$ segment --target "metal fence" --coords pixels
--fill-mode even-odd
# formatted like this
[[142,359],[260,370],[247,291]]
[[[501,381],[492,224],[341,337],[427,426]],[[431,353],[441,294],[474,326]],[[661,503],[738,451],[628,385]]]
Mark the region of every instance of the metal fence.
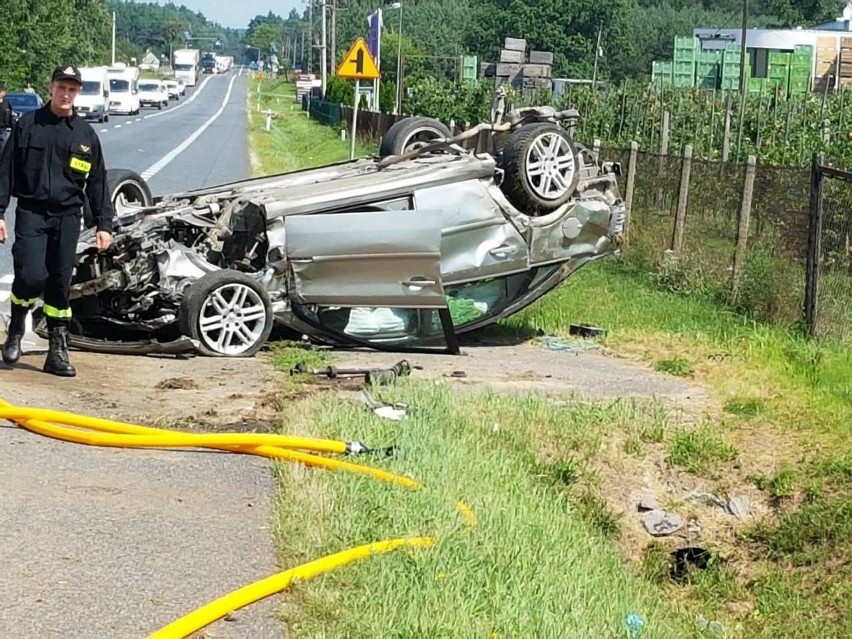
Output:
[[811,194],[809,210],[809,229],[805,311],[806,323],[812,334],[819,336],[830,336],[852,344],[852,173],[827,166],[823,154],[813,156],[811,175]]

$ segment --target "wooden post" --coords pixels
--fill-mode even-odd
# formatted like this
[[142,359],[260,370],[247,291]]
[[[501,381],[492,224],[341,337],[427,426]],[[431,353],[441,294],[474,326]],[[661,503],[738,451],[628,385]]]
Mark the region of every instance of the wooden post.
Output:
[[731,112],[730,101],[726,110],[722,154],[722,164],[727,163],[729,159],[731,128]]
[[671,250],[675,252],[680,252],[683,247],[683,239],[688,196],[692,157],[692,145],[686,145],[683,154],[681,180],[678,199],[675,222],[671,245]]
[[593,141],[593,154],[596,160],[599,160],[600,156],[601,140],[596,138]]
[[732,278],[732,299],[735,303],[738,298],[742,272],[746,256],[750,222],[750,218],[754,184],[756,172],[756,156],[748,155],[747,162],[745,180],[740,212],[736,247],[733,261]]
[[630,146],[630,152],[627,173],[625,200],[626,216],[625,220],[624,233],[625,238],[628,238],[630,220],[632,213],[632,208],[635,186],[635,182],[637,169],[639,144],[634,140]]
[[803,314],[807,331],[811,336],[815,335],[818,316],[819,285],[822,229],[823,221],[823,176],[821,168],[824,163],[824,154],[813,154],[811,172],[811,187],[809,207],[808,242],[806,264],[806,284]]
[[669,149],[669,127],[670,115],[668,111],[664,111],[662,115],[661,129],[660,152],[658,163],[658,187],[656,201],[656,208],[660,211],[664,206],[664,191],[662,185],[662,178],[666,162],[665,162]]

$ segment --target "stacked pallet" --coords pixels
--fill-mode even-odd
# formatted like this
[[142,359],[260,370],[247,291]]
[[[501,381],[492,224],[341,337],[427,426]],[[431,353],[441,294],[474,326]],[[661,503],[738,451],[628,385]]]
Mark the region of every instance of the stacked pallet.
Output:
[[495,63],[482,63],[481,70],[482,76],[495,78],[495,84],[507,84],[528,94],[532,94],[541,89],[551,89],[552,83],[553,52],[531,50],[527,56],[527,43],[525,39],[507,37],[500,52],[499,61]]
[[817,91],[823,91],[835,88],[835,82],[838,58],[837,41],[836,37],[819,37],[816,41],[816,61],[814,79],[814,89]]
[[840,43],[839,81],[840,86],[847,86],[852,85],[852,38],[841,38]]

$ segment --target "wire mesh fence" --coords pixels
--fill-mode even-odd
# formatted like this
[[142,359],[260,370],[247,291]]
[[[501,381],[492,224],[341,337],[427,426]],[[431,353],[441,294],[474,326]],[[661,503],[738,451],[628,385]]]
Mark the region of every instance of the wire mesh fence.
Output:
[[852,345],[852,172],[831,170],[818,161],[814,165],[816,194],[811,200],[811,232],[813,238],[818,237],[818,242],[811,241],[811,250],[817,251],[813,262],[814,272],[808,283],[815,289],[808,299],[813,308],[806,308],[806,313],[811,319],[811,330],[816,336],[833,338]]

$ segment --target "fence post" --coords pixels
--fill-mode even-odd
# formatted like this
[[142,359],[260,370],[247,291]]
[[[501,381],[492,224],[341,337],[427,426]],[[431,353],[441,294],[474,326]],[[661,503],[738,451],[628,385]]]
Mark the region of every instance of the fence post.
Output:
[[723,164],[727,163],[729,159],[731,126],[731,115],[730,100],[726,110],[722,152],[722,162]]
[[593,154],[596,160],[599,160],[600,156],[601,140],[596,138],[593,141]]
[[747,162],[744,187],[739,218],[736,247],[733,261],[732,278],[732,299],[735,304],[738,298],[742,271],[746,256],[750,222],[750,218],[756,169],[756,156],[748,155]]
[[812,155],[811,180],[808,223],[808,241],[806,265],[806,282],[804,306],[804,318],[807,331],[810,336],[815,335],[817,322],[820,269],[821,245],[823,218],[823,175],[821,169],[824,163],[824,154],[820,153]]
[[630,152],[627,170],[627,174],[625,198],[625,205],[627,213],[625,220],[624,233],[625,238],[628,238],[630,220],[632,213],[632,208],[635,186],[635,181],[637,169],[639,144],[634,140],[630,146]]
[[669,148],[669,127],[670,115],[668,111],[664,111],[662,115],[660,149],[660,154],[658,162],[658,186],[656,201],[657,204],[656,209],[662,209],[664,204],[664,191],[662,185],[662,178],[665,167],[665,161]]
[[677,253],[681,251],[683,247],[683,239],[690,177],[692,158],[692,145],[687,144],[684,149],[682,165],[681,180],[677,205],[675,222],[671,245],[671,250]]

